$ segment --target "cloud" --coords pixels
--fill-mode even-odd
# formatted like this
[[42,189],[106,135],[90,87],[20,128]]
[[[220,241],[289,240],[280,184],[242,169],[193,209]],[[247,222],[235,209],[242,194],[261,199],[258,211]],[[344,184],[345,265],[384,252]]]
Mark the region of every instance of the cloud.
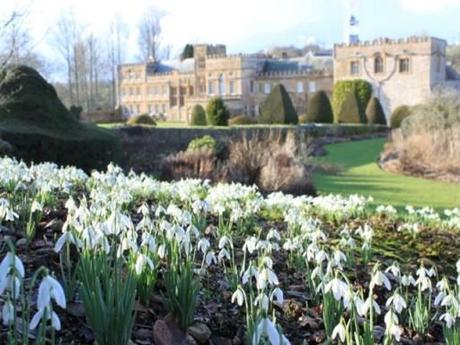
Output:
[[451,8],[460,8],[460,0],[400,0],[401,5],[404,10],[418,12],[429,12],[443,10]]

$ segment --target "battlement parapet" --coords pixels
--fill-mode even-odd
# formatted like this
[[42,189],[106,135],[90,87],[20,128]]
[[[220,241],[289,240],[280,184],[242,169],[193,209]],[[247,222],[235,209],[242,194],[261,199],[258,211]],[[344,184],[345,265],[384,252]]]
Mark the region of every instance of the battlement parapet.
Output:
[[398,39],[382,38],[378,38],[374,40],[370,41],[363,41],[355,43],[343,43],[335,44],[335,47],[340,48],[366,47],[385,45],[392,45],[413,44],[426,43],[432,41],[445,41],[436,37],[426,36],[410,36],[410,37]]

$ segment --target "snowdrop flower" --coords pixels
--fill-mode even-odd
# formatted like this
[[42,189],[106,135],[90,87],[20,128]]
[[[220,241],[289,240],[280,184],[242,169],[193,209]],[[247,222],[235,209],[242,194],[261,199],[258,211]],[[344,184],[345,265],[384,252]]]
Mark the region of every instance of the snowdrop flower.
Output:
[[38,212],[42,212],[44,208],[44,207],[41,203],[34,199],[31,205],[31,213],[34,213],[38,211]]
[[10,271],[12,267],[18,274],[21,278],[24,278],[25,274],[25,270],[22,261],[17,256],[10,252],[6,254],[6,255],[0,264],[0,281],[1,281],[6,278],[6,276],[10,274]]
[[386,289],[390,291],[391,289],[391,284],[389,280],[384,273],[378,270],[374,273],[374,274],[371,280],[370,285],[370,289],[372,290],[376,285],[379,286],[380,286],[384,285]]
[[33,316],[29,326],[31,330],[35,329],[44,317],[48,320],[51,319],[51,323],[53,328],[57,330],[61,330],[61,325],[58,315],[53,311],[51,312],[52,308],[51,301],[53,298],[57,304],[62,308],[66,308],[66,303],[64,291],[62,287],[55,279],[48,275],[42,279],[40,284],[38,292],[37,305],[38,310]]
[[333,257],[333,261],[336,267],[342,268],[342,262],[346,262],[346,257],[344,253],[339,250],[335,250],[334,253]]
[[399,278],[401,274],[400,269],[398,263],[395,262],[385,270],[385,274],[386,273],[390,272],[395,278]]
[[54,247],[54,251],[57,253],[61,252],[62,249],[66,243],[71,243],[77,246],[77,247],[81,247],[82,243],[76,239],[72,232],[68,231],[64,231],[63,233],[56,242]]
[[135,271],[137,275],[141,275],[146,265],[152,270],[154,269],[154,265],[152,260],[147,256],[141,253],[137,257],[135,265]]
[[219,241],[218,246],[219,249],[223,249],[228,243],[231,247],[233,246],[232,241],[228,236],[222,236]]
[[263,293],[261,294],[259,294],[254,301],[254,306],[257,306],[266,312],[268,311],[269,305],[269,299],[267,295]]
[[371,307],[372,306],[377,314],[380,314],[381,312],[380,306],[377,304],[373,298],[369,297],[364,301],[360,298],[356,298],[355,303],[357,310],[358,314],[363,317],[365,317],[369,311]]
[[440,320],[445,322],[446,326],[446,327],[450,329],[454,325],[456,317],[450,313],[448,311],[440,316]]
[[276,299],[277,304],[282,305],[284,301],[284,296],[282,291],[280,288],[276,287],[272,292],[270,296],[270,298],[273,302]]
[[238,287],[236,291],[233,294],[231,300],[232,303],[235,303],[235,300],[239,306],[242,306],[245,298],[245,294],[241,287]]
[[217,259],[214,251],[208,251],[205,258],[205,262],[207,266],[211,266],[213,264],[217,264]]
[[4,219],[2,220],[13,222],[14,220],[19,218],[18,214],[13,211],[10,206],[10,204],[8,200],[3,198],[0,198],[0,220]]
[[407,308],[407,305],[403,297],[396,292],[387,300],[386,305],[388,307],[393,306],[396,312],[400,314],[401,313],[403,309]]
[[210,246],[210,244],[209,240],[205,238],[201,238],[198,242],[197,247],[203,254],[205,254]]
[[225,259],[230,260],[230,253],[224,248],[222,248],[219,252],[218,257],[218,261],[221,262]]
[[262,336],[266,335],[270,344],[273,345],[290,345],[289,341],[284,335],[280,334],[274,323],[270,319],[266,318],[260,321],[254,333],[252,341],[252,345],[257,345],[260,343]]
[[267,285],[278,285],[279,283],[278,279],[274,271],[269,268],[263,268],[259,273],[257,277],[256,278],[256,285],[258,290],[264,290]]
[[342,320],[333,330],[332,335],[332,339],[337,340],[335,339],[340,339],[341,342],[345,342],[346,332],[345,326],[343,325]]
[[409,274],[410,275],[403,275],[401,278],[401,283],[402,285],[407,287],[411,285],[414,286],[416,285],[416,282],[413,276]]
[[250,236],[252,237],[247,238],[243,246],[243,251],[247,251],[250,255],[251,254],[255,251],[257,244],[258,240],[254,236]]
[[330,281],[330,282],[326,284],[325,289],[326,294],[327,292],[332,291],[334,298],[338,301],[344,297],[347,293],[349,288],[347,284],[343,281],[335,277],[335,278]]
[[242,283],[245,284],[253,277],[257,277],[259,274],[259,273],[255,267],[251,265],[250,265],[243,274],[242,279]]
[[3,324],[4,326],[8,326],[12,324],[15,320],[14,307],[10,300],[7,300],[4,304],[3,308],[2,309],[2,314]]

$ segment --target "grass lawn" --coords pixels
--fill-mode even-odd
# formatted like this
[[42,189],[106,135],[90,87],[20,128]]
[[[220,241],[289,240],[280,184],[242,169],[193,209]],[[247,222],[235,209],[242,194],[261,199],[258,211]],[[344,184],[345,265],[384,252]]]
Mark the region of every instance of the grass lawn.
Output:
[[343,166],[344,170],[339,176],[327,175],[319,172],[314,175],[314,184],[321,194],[333,193],[346,195],[355,194],[374,197],[374,205],[390,204],[402,210],[406,205],[419,206],[431,206],[439,211],[445,208],[460,207],[460,184],[447,183],[389,173],[380,169],[376,163],[384,144],[383,138],[350,142],[329,145],[326,147],[328,154],[324,159],[329,162]]

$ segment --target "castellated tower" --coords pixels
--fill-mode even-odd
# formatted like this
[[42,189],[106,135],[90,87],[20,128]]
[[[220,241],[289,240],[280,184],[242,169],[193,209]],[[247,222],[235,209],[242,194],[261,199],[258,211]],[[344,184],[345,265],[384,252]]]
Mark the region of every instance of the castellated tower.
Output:
[[374,95],[379,98],[385,111],[388,120],[392,112],[399,105],[415,105],[425,102],[432,94],[433,90],[439,87],[455,87],[459,82],[449,79],[449,69],[446,63],[446,51],[447,41],[432,37],[410,37],[406,39],[392,40],[384,38],[375,40],[371,42],[351,42],[347,44],[335,44],[334,49],[334,83],[341,80],[362,79],[369,81],[373,87]]

